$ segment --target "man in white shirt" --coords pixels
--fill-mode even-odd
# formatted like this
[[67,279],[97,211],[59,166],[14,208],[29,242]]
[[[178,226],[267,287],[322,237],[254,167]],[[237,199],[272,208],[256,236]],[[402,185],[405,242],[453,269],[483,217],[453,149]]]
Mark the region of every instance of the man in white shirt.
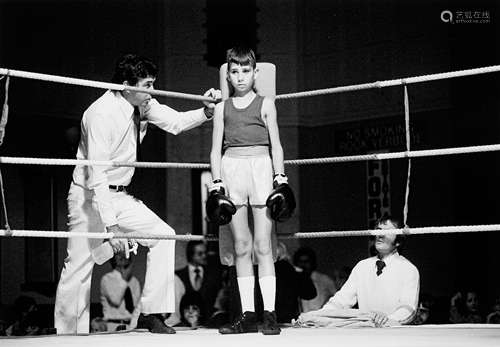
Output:
[[[211,117],[215,103],[204,103],[206,107],[186,112],[178,112],[167,106],[159,104],[150,94],[125,89],[124,91],[107,91],[84,112],[81,124],[81,136],[77,154],[78,159],[130,162],[137,161],[137,146],[145,135],[149,123],[175,135],[183,131],[196,127]],[[73,173],[73,180],[68,194],[69,232],[127,232],[175,234],[174,230],[139,200],[128,194],[126,189],[134,173],[134,167],[84,166],[76,166]],[[96,259],[93,252],[103,241],[84,238],[68,238],[68,256],[65,261],[56,293],[55,314],[55,324],[58,334],[88,333],[91,275]],[[138,243],[150,248],[147,256],[146,277],[140,302],[141,310],[137,326],[155,333],[175,333],[174,329],[164,324],[161,314],[175,311],[174,281],[175,242],[171,240],[142,240]],[[124,56],[118,61],[112,82],[125,85],[152,89],[157,75],[157,66],[144,58],[129,54]],[[127,247],[127,239],[110,239],[109,244],[115,253],[123,252]],[[212,89],[204,94],[215,99],[220,97],[220,92]]]
[[137,278],[132,275],[132,258],[126,258],[124,254],[118,252],[110,261],[113,270],[107,273],[101,278],[100,291],[100,299],[103,313],[103,317],[107,325],[107,331],[114,331],[124,325],[130,327],[135,327],[137,322],[141,292],[141,287]]
[[[360,261],[353,269],[348,279],[340,290],[317,312],[322,310],[351,308],[357,303],[360,311],[370,312],[372,320],[376,327],[405,324],[409,323],[413,318],[417,308],[419,291],[419,273],[417,268],[409,261],[398,253],[398,248],[402,243],[402,235],[387,234],[375,236],[375,247],[378,255]],[[398,223],[390,219],[383,219],[378,224],[378,229],[393,229],[398,228]],[[313,311],[306,314],[314,314]]]

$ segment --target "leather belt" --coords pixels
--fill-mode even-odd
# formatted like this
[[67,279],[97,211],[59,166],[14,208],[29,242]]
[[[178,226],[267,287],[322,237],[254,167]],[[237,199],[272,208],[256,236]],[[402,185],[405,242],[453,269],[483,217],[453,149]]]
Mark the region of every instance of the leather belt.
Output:
[[127,187],[128,186],[118,185],[109,185],[109,189],[110,189],[116,192],[122,192],[126,191]]

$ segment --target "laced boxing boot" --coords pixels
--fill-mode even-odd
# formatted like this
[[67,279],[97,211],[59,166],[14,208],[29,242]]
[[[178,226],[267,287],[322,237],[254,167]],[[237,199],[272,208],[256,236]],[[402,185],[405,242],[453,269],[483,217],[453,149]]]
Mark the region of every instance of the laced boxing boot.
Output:
[[263,318],[262,333],[265,335],[276,335],[280,334],[281,330],[278,325],[277,321],[276,314],[273,310],[273,312],[267,311],[265,310],[263,313]]
[[245,333],[258,332],[256,313],[254,312],[247,311],[242,314],[231,324],[224,326],[219,329],[219,333],[224,334],[236,334]]

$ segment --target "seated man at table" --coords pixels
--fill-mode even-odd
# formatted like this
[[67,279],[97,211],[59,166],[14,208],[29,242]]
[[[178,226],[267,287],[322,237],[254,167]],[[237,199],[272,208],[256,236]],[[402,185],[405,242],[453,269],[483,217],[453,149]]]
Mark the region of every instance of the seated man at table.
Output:
[[[353,269],[348,279],[341,289],[319,310],[302,314],[299,318],[299,322],[308,323],[321,321],[321,326],[328,326],[328,318],[334,319],[337,325],[339,318],[347,318],[353,314],[353,318],[357,317],[367,325],[379,327],[407,324],[413,319],[417,308],[419,292],[419,273],[417,268],[398,252],[402,244],[403,235],[388,234],[377,235],[375,239],[375,247],[377,255],[360,261]],[[399,222],[389,218],[383,218],[377,224],[377,229],[386,230],[399,228]],[[349,310],[357,304],[360,310]],[[336,316],[336,312],[345,312]]]

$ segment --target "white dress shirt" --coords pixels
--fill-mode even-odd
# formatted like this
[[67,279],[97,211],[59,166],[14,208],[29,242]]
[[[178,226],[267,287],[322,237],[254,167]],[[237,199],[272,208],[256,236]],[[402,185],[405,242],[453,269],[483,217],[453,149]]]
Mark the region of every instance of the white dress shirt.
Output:
[[[81,124],[81,137],[77,153],[77,159],[81,159],[126,162],[136,162],[136,127],[134,123],[133,106],[124,98],[120,92],[107,91],[84,112]],[[107,227],[117,223],[110,197],[109,185],[129,185],[135,169],[131,167],[85,166],[76,166],[73,173],[73,179],[74,183],[94,192],[94,200],[103,222]],[[165,131],[176,134],[194,127],[207,120],[202,108],[186,112],[179,112],[152,99],[149,103],[150,109],[148,113],[142,116],[140,127],[140,136],[141,142],[146,133],[148,123],[154,124]]]
[[115,269],[102,277],[100,290],[101,292],[101,301],[104,319],[131,319],[133,314],[126,309],[125,300],[124,298],[126,289],[130,288],[134,305],[136,309],[140,299],[141,293],[141,287],[137,277],[132,276],[128,282],[124,280],[120,272]]
[[417,268],[404,257],[400,255],[397,252],[383,259],[386,264],[379,276],[375,275],[377,270],[376,265],[377,257],[372,257],[361,261],[355,266],[346,282],[343,286],[325,305],[322,309],[343,309],[353,307],[357,302],[360,310],[365,311],[377,311],[385,313],[389,319],[395,320],[403,324],[408,322],[416,311],[418,302],[419,288],[419,273]]

